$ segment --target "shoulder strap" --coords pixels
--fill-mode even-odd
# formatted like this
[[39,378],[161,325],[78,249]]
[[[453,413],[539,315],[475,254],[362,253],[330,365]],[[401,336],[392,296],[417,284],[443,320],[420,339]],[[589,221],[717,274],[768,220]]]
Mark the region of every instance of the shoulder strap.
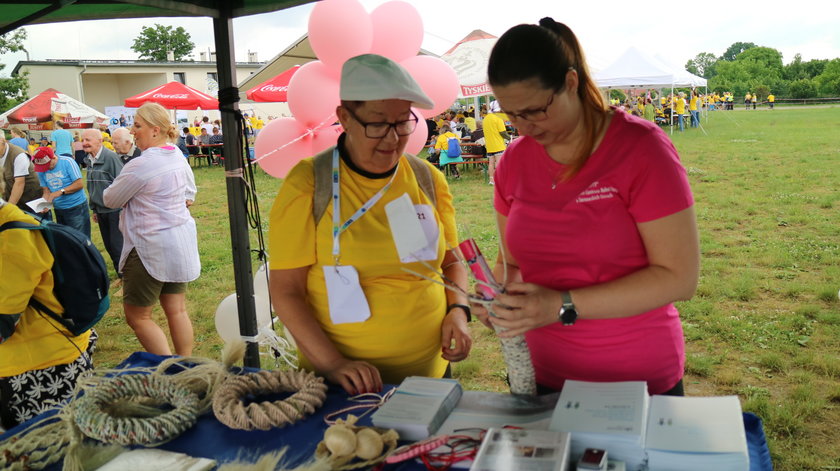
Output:
[[[313,162],[314,184],[312,215],[316,226],[326,210],[331,198],[332,147],[314,157]],[[405,154],[421,189],[431,201],[434,207],[436,203],[436,196],[434,184],[430,168],[423,160],[410,154]]]
[[314,222],[317,225],[324,213],[330,201],[331,195],[332,153],[334,146],[330,148],[314,157],[313,160],[314,185],[312,214]]
[[436,206],[436,194],[431,172],[429,165],[427,165],[425,161],[411,154],[406,154],[407,159],[413,171],[421,189],[431,201],[433,206]]
[[42,227],[39,225],[28,223],[21,221],[9,221],[0,226],[0,232],[4,231],[8,229],[12,229],[17,228],[17,229],[38,230],[42,230]]

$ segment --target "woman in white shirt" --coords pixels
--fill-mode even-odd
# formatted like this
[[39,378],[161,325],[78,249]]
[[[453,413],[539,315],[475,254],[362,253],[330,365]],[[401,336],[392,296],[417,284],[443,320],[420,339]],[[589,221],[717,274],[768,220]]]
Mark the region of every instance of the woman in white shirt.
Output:
[[169,344],[163,331],[152,319],[152,308],[158,301],[165,312],[176,355],[191,356],[194,341],[192,325],[186,309],[186,283],[198,278],[200,271],[196,226],[188,208],[194,201],[196,190],[193,173],[182,153],[172,144],[178,135],[170,121],[168,112],[158,104],[146,103],[137,110],[132,128],[136,146],[142,150],[142,154],[125,165],[121,173],[103,193],[104,204],[112,208],[123,208],[119,226],[125,238],[119,266],[123,274],[124,294],[123,302],[126,319],[146,351],[161,355],[171,355]]

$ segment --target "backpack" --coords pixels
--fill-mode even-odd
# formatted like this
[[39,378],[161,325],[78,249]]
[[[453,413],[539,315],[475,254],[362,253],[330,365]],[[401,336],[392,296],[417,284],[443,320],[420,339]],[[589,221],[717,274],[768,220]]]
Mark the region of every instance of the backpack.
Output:
[[461,154],[461,143],[460,139],[454,137],[448,139],[447,144],[448,142],[447,156],[451,158],[458,158]]
[[86,236],[76,229],[42,219],[38,225],[17,221],[8,222],[0,226],[0,232],[9,229],[37,230],[41,232],[54,258],[52,269],[54,280],[53,293],[64,309],[64,314],[56,314],[35,298],[31,297],[28,304],[37,310],[48,315],[62,325],[74,336],[84,333],[96,324],[110,307],[109,288],[110,283],[107,267],[102,256],[94,245]]
[[[313,198],[313,219],[317,225],[332,200],[331,186],[332,182],[332,147],[313,158],[314,187]],[[428,165],[421,159],[409,154],[405,154],[409,164],[414,173],[420,188],[434,206],[436,204],[436,196],[431,171]]]

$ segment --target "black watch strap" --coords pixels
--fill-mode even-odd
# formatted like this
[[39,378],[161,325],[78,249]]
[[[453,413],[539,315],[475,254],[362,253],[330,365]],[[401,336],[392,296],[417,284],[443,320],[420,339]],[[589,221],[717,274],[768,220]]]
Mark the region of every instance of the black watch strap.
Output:
[[468,323],[472,321],[471,309],[470,306],[463,304],[454,303],[447,306],[447,315],[452,309],[456,308],[460,308],[463,309],[467,316],[467,321]]

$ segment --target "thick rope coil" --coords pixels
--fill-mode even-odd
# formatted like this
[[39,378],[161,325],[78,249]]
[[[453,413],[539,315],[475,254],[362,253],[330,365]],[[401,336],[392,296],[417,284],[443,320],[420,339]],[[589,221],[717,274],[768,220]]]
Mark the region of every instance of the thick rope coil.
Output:
[[[198,419],[199,400],[196,395],[164,376],[134,374],[114,377],[101,382],[96,388],[89,390],[74,403],[74,422],[85,435],[105,443],[115,443],[125,445],[134,445],[157,446],[177,436],[192,426]],[[161,413],[153,417],[142,417],[126,416],[125,411],[132,413],[131,407],[144,400],[151,400],[156,405],[169,404],[174,408],[167,411],[157,409]]]
[[65,425],[60,419],[35,430],[30,429],[22,434],[11,437],[0,443],[0,469],[16,471],[20,470],[41,469],[60,460],[64,454],[64,450],[68,444],[68,440],[65,434]]
[[[327,388],[322,378],[315,376],[312,372],[298,371],[261,371],[229,378],[220,387],[213,399],[213,410],[216,417],[220,422],[234,429],[251,430],[255,429],[268,430],[273,427],[281,427],[295,422],[314,412],[325,401]],[[295,392],[285,400],[256,402],[244,405],[243,398],[247,395],[259,395],[282,392]]]

